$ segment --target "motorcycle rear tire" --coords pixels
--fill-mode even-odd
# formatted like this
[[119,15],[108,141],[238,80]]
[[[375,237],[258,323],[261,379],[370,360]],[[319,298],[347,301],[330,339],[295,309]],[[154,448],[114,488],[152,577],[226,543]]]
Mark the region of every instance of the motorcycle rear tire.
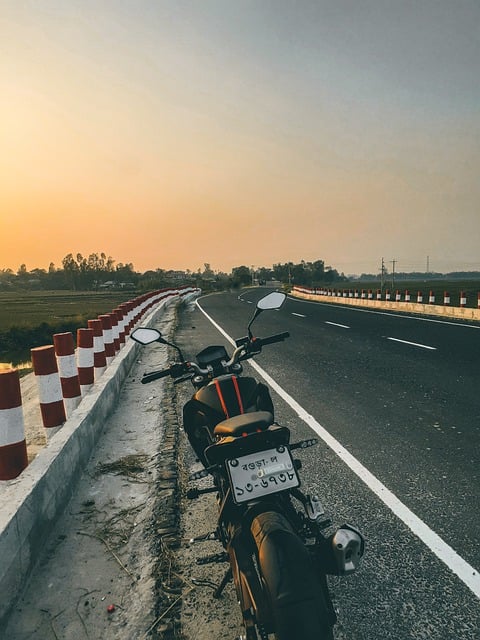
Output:
[[262,579],[275,630],[276,640],[333,640],[332,628],[334,615],[329,598],[326,583],[315,571],[309,554],[303,543],[293,530],[286,518],[280,513],[269,511],[255,517],[250,528],[257,548],[257,558]]

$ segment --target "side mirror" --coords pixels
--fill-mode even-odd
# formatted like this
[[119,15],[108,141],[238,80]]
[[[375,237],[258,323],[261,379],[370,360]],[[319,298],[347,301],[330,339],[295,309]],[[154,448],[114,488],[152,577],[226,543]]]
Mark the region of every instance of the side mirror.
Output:
[[131,338],[138,343],[143,345],[147,345],[157,341],[160,342],[164,342],[161,334],[158,330],[151,328],[147,328],[141,327],[134,330],[131,334]]
[[279,292],[272,292],[259,300],[256,305],[255,312],[247,328],[249,338],[252,339],[251,327],[254,321],[263,311],[268,310],[272,310],[279,309],[282,305],[287,297],[285,293]]
[[286,298],[286,294],[279,292],[272,292],[259,300],[256,305],[258,309],[262,311],[266,310],[270,310],[279,309],[283,304]]

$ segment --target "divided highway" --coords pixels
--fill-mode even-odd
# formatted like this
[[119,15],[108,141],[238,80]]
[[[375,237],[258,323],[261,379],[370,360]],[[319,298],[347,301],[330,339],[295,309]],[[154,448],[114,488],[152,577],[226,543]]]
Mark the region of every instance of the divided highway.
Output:
[[[253,328],[260,337],[287,330],[292,336],[283,344],[266,347],[256,362],[272,378],[278,391],[276,420],[289,426],[300,438],[325,428],[327,441],[303,454],[302,482],[320,496],[337,525],[347,520],[359,526],[367,537],[367,553],[363,567],[354,577],[331,580],[340,619],[337,638],[422,638],[474,640],[480,638],[480,528],[479,523],[480,325],[309,302],[290,297],[280,311],[263,314]],[[257,300],[265,291],[250,289],[238,294],[216,294],[199,299],[203,311],[231,337],[242,337]],[[195,322],[209,321],[197,310]]]

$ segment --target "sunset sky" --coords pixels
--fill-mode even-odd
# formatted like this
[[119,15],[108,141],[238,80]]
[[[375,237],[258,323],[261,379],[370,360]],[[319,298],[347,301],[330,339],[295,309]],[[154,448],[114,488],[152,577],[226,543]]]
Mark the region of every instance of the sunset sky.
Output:
[[106,253],[119,262],[132,262],[138,272],[153,268],[196,270],[208,261],[214,270],[229,271],[237,265],[269,266],[278,262],[322,259],[345,274],[372,271],[396,258],[396,270],[425,270],[428,255],[431,270],[480,270],[480,3],[475,0],[75,0],[0,0],[0,268],[48,268],[50,261],[59,266],[66,253]]

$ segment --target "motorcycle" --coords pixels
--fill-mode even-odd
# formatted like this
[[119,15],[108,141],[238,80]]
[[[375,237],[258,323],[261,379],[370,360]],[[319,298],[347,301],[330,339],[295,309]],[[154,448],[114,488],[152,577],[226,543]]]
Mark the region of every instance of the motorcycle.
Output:
[[327,575],[348,575],[356,569],[364,552],[363,535],[351,524],[345,524],[329,535],[325,532],[333,525],[318,497],[305,494],[300,488],[300,461],[293,458],[292,452],[316,445],[316,437],[290,443],[290,429],[275,422],[273,404],[267,387],[250,376],[242,376],[242,362],[260,354],[264,346],[284,341],[289,336],[288,331],[261,339],[252,335],[252,324],[262,312],[281,308],[286,296],[282,292],[272,292],[259,300],[247,328],[247,336],[236,340],[236,346],[230,358],[224,346],[213,345],[202,350],[193,362],[186,360],[179,346],[164,339],[158,329],[138,328],[131,333],[132,339],[144,345],[156,342],[173,347],[181,360],[162,370],[144,374],[141,383],[148,383],[169,375],[178,383],[191,381],[196,391],[183,407],[183,423],[186,434],[203,468],[189,477],[192,482],[211,476],[212,486],[190,489],[186,495],[193,500],[206,493],[215,493],[218,506],[218,520],[215,535],[225,550],[201,561],[206,563],[227,561],[229,566],[213,597],[218,598],[229,581],[233,579],[242,617],[246,640],[267,640],[271,637],[281,640],[332,640],[336,616],[327,585]]

